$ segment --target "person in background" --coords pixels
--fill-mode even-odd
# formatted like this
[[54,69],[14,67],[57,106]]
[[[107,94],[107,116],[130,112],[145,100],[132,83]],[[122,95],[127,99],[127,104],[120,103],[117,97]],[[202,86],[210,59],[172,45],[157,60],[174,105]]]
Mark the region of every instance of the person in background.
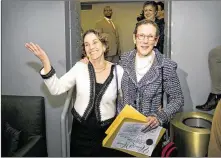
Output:
[[157,3],[158,10],[157,13],[157,17],[156,15],[157,19],[158,19],[163,21],[164,24],[164,4],[164,3],[160,1],[158,2]]
[[118,27],[115,22],[111,19],[113,12],[112,8],[109,6],[105,6],[103,11],[104,17],[96,23],[95,28],[108,35],[109,46],[110,51],[107,53],[105,55],[106,60],[110,61],[111,62],[117,63],[119,61],[119,57],[121,53],[120,46],[119,35],[118,31]]
[[211,131],[210,134],[210,139],[208,149],[208,157],[221,157],[221,100],[220,100],[215,110],[213,118]]
[[75,104],[72,109],[73,120],[71,136],[70,155],[72,157],[84,156],[85,157],[96,157],[100,156],[104,157],[115,156],[127,156],[127,154],[115,150],[102,147],[102,142],[106,135],[105,134],[106,130],[115,118],[116,114],[116,104],[117,92],[120,88],[120,84],[116,84],[121,81],[123,70],[119,65],[115,65],[104,58],[104,54],[108,52],[108,42],[106,37],[98,31],[92,29],[87,31],[83,35],[83,54],[88,57],[89,63],[85,64],[81,62],[77,62],[69,71],[60,78],[57,77],[55,70],[52,66],[46,53],[39,45],[32,43],[26,43],[24,46],[39,58],[43,65],[40,73],[47,87],[52,95],[59,95],[66,92],[75,86],[77,91]]
[[211,82],[211,92],[208,97],[207,101],[203,105],[199,105],[195,107],[199,110],[205,111],[209,111],[215,109],[218,103],[221,98],[221,45],[220,45],[215,48],[212,49],[209,53],[208,62],[210,74]]
[[157,48],[163,55],[164,43],[164,26],[165,24],[163,20],[160,20],[156,17],[157,15],[158,10],[157,3],[153,1],[146,1],[145,3],[144,1],[143,8],[139,17],[137,17],[137,21],[140,21],[145,19],[150,20],[154,22],[158,25],[160,35],[159,33],[159,39],[157,45],[154,47]]

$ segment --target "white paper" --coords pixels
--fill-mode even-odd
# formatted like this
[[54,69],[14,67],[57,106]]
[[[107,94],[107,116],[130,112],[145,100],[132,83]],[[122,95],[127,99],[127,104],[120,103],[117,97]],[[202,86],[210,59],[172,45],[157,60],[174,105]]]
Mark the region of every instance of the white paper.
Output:
[[143,154],[148,155],[146,156],[151,156],[152,153],[156,145],[156,142],[162,128],[163,127],[157,127],[157,128],[145,133],[144,134],[141,130],[145,127],[146,123],[139,123],[129,122],[125,122],[120,129],[117,135],[113,141],[111,147],[115,148],[119,148],[137,152]]

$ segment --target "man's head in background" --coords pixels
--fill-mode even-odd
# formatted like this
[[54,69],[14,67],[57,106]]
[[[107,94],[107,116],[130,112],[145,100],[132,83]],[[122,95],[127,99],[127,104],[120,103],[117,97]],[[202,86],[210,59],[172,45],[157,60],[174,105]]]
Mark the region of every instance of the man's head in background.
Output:
[[112,13],[112,8],[109,6],[105,6],[104,10],[103,11],[105,17],[111,19],[113,12]]
[[165,18],[164,17],[164,3],[162,2],[157,2],[158,11],[157,12],[157,16],[155,16],[159,19]]

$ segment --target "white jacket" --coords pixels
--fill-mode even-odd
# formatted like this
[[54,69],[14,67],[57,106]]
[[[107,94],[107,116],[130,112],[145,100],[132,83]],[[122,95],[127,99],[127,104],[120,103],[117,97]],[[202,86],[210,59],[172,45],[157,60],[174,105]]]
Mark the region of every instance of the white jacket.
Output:
[[85,64],[81,62],[77,62],[70,70],[59,79],[56,77],[55,71],[51,71],[47,74],[44,73],[44,69],[41,70],[40,73],[44,79],[44,81],[49,90],[52,95],[59,95],[69,90],[76,85],[76,99],[74,104],[74,108],[72,109],[72,113],[79,121],[86,120],[93,108],[92,106],[95,105],[95,112],[98,120],[101,124],[105,124],[105,122],[111,119],[115,116],[116,112],[116,106],[117,86],[116,82],[117,82],[115,73],[115,69],[117,66],[118,88],[119,92],[121,88],[121,81],[123,73],[123,69],[121,66],[117,65],[114,66],[113,75],[110,75],[104,83],[103,87],[98,95],[95,101],[95,75],[94,70],[91,63]]

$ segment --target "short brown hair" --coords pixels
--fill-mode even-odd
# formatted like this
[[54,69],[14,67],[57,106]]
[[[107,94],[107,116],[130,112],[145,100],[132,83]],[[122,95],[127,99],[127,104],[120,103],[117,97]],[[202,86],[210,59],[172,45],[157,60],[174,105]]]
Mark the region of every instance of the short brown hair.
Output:
[[142,20],[136,23],[136,25],[133,33],[136,34],[137,34],[138,27],[142,25],[147,24],[153,25],[156,29],[156,36],[159,36],[160,34],[159,28],[157,24],[154,22],[150,20],[145,19],[143,20]]
[[84,40],[86,35],[92,33],[96,35],[100,41],[106,48],[106,49],[104,53],[105,54],[109,52],[109,45],[108,38],[106,34],[101,32],[101,31],[94,29],[88,29],[90,30],[85,31],[83,35],[82,36],[83,40],[82,41],[82,57],[86,57],[87,56],[86,53],[85,49]]
[[154,11],[158,11],[157,3],[154,1],[147,1],[145,2],[144,2],[143,6],[143,10],[146,6],[150,5],[156,10]]

